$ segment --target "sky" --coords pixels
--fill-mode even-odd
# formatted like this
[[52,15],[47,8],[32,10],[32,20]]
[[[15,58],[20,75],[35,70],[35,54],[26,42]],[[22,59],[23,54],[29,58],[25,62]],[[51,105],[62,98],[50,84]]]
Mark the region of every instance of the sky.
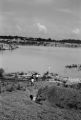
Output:
[[41,37],[58,39],[62,39],[66,38],[66,39],[70,38],[81,39],[81,0],[0,0],[0,35],[18,35],[32,37]]

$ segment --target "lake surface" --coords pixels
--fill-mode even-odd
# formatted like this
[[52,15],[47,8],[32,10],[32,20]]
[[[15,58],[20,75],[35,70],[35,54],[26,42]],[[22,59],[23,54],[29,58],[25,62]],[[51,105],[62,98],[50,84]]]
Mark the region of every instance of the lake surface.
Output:
[[6,72],[10,72],[25,71],[25,72],[30,71],[36,71],[42,73],[43,73],[48,70],[51,72],[55,72],[62,73],[66,72],[64,68],[66,66],[64,65],[71,64],[81,64],[81,48],[65,48],[59,47],[61,48],[57,47],[42,47],[36,46],[38,47],[34,46],[19,46],[21,47],[12,51],[1,51],[0,54],[0,67],[4,68]]

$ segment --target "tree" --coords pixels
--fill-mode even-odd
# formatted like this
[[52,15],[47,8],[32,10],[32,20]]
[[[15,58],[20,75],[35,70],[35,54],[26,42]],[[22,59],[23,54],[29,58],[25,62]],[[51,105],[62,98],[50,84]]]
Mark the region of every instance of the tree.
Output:
[[4,75],[4,69],[2,68],[0,68],[0,77],[3,77]]

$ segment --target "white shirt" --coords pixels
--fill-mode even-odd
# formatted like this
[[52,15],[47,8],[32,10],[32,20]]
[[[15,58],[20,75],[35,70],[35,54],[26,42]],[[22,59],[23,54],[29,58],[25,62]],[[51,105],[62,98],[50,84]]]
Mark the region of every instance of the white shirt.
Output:
[[34,79],[31,79],[32,82],[34,82]]

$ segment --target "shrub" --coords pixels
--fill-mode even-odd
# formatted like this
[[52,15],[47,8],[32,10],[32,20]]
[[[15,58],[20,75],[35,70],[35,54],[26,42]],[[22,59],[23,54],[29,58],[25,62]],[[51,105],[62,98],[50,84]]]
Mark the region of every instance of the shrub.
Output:
[[49,105],[55,106],[55,105],[61,108],[68,108],[72,109],[70,108],[75,109],[81,109],[81,95],[79,91],[71,88],[66,88],[54,86],[50,87],[49,87],[45,89],[46,88],[42,88],[38,90],[38,92],[37,96],[36,101],[38,100],[43,101],[41,100],[46,100],[51,104]]
[[4,73],[4,69],[2,68],[0,68],[0,77],[1,77],[5,76],[3,75]]
[[18,84],[16,89],[19,90],[21,90],[21,86],[22,85]]
[[47,86],[40,88],[38,91],[36,99],[36,102],[40,102],[42,100],[46,100],[46,94],[45,93],[47,92],[48,86]]
[[15,90],[15,86],[12,84],[6,86],[6,91],[11,92]]
[[23,85],[19,83],[18,83],[16,87],[16,90],[21,90],[25,91],[26,89],[25,85]]

